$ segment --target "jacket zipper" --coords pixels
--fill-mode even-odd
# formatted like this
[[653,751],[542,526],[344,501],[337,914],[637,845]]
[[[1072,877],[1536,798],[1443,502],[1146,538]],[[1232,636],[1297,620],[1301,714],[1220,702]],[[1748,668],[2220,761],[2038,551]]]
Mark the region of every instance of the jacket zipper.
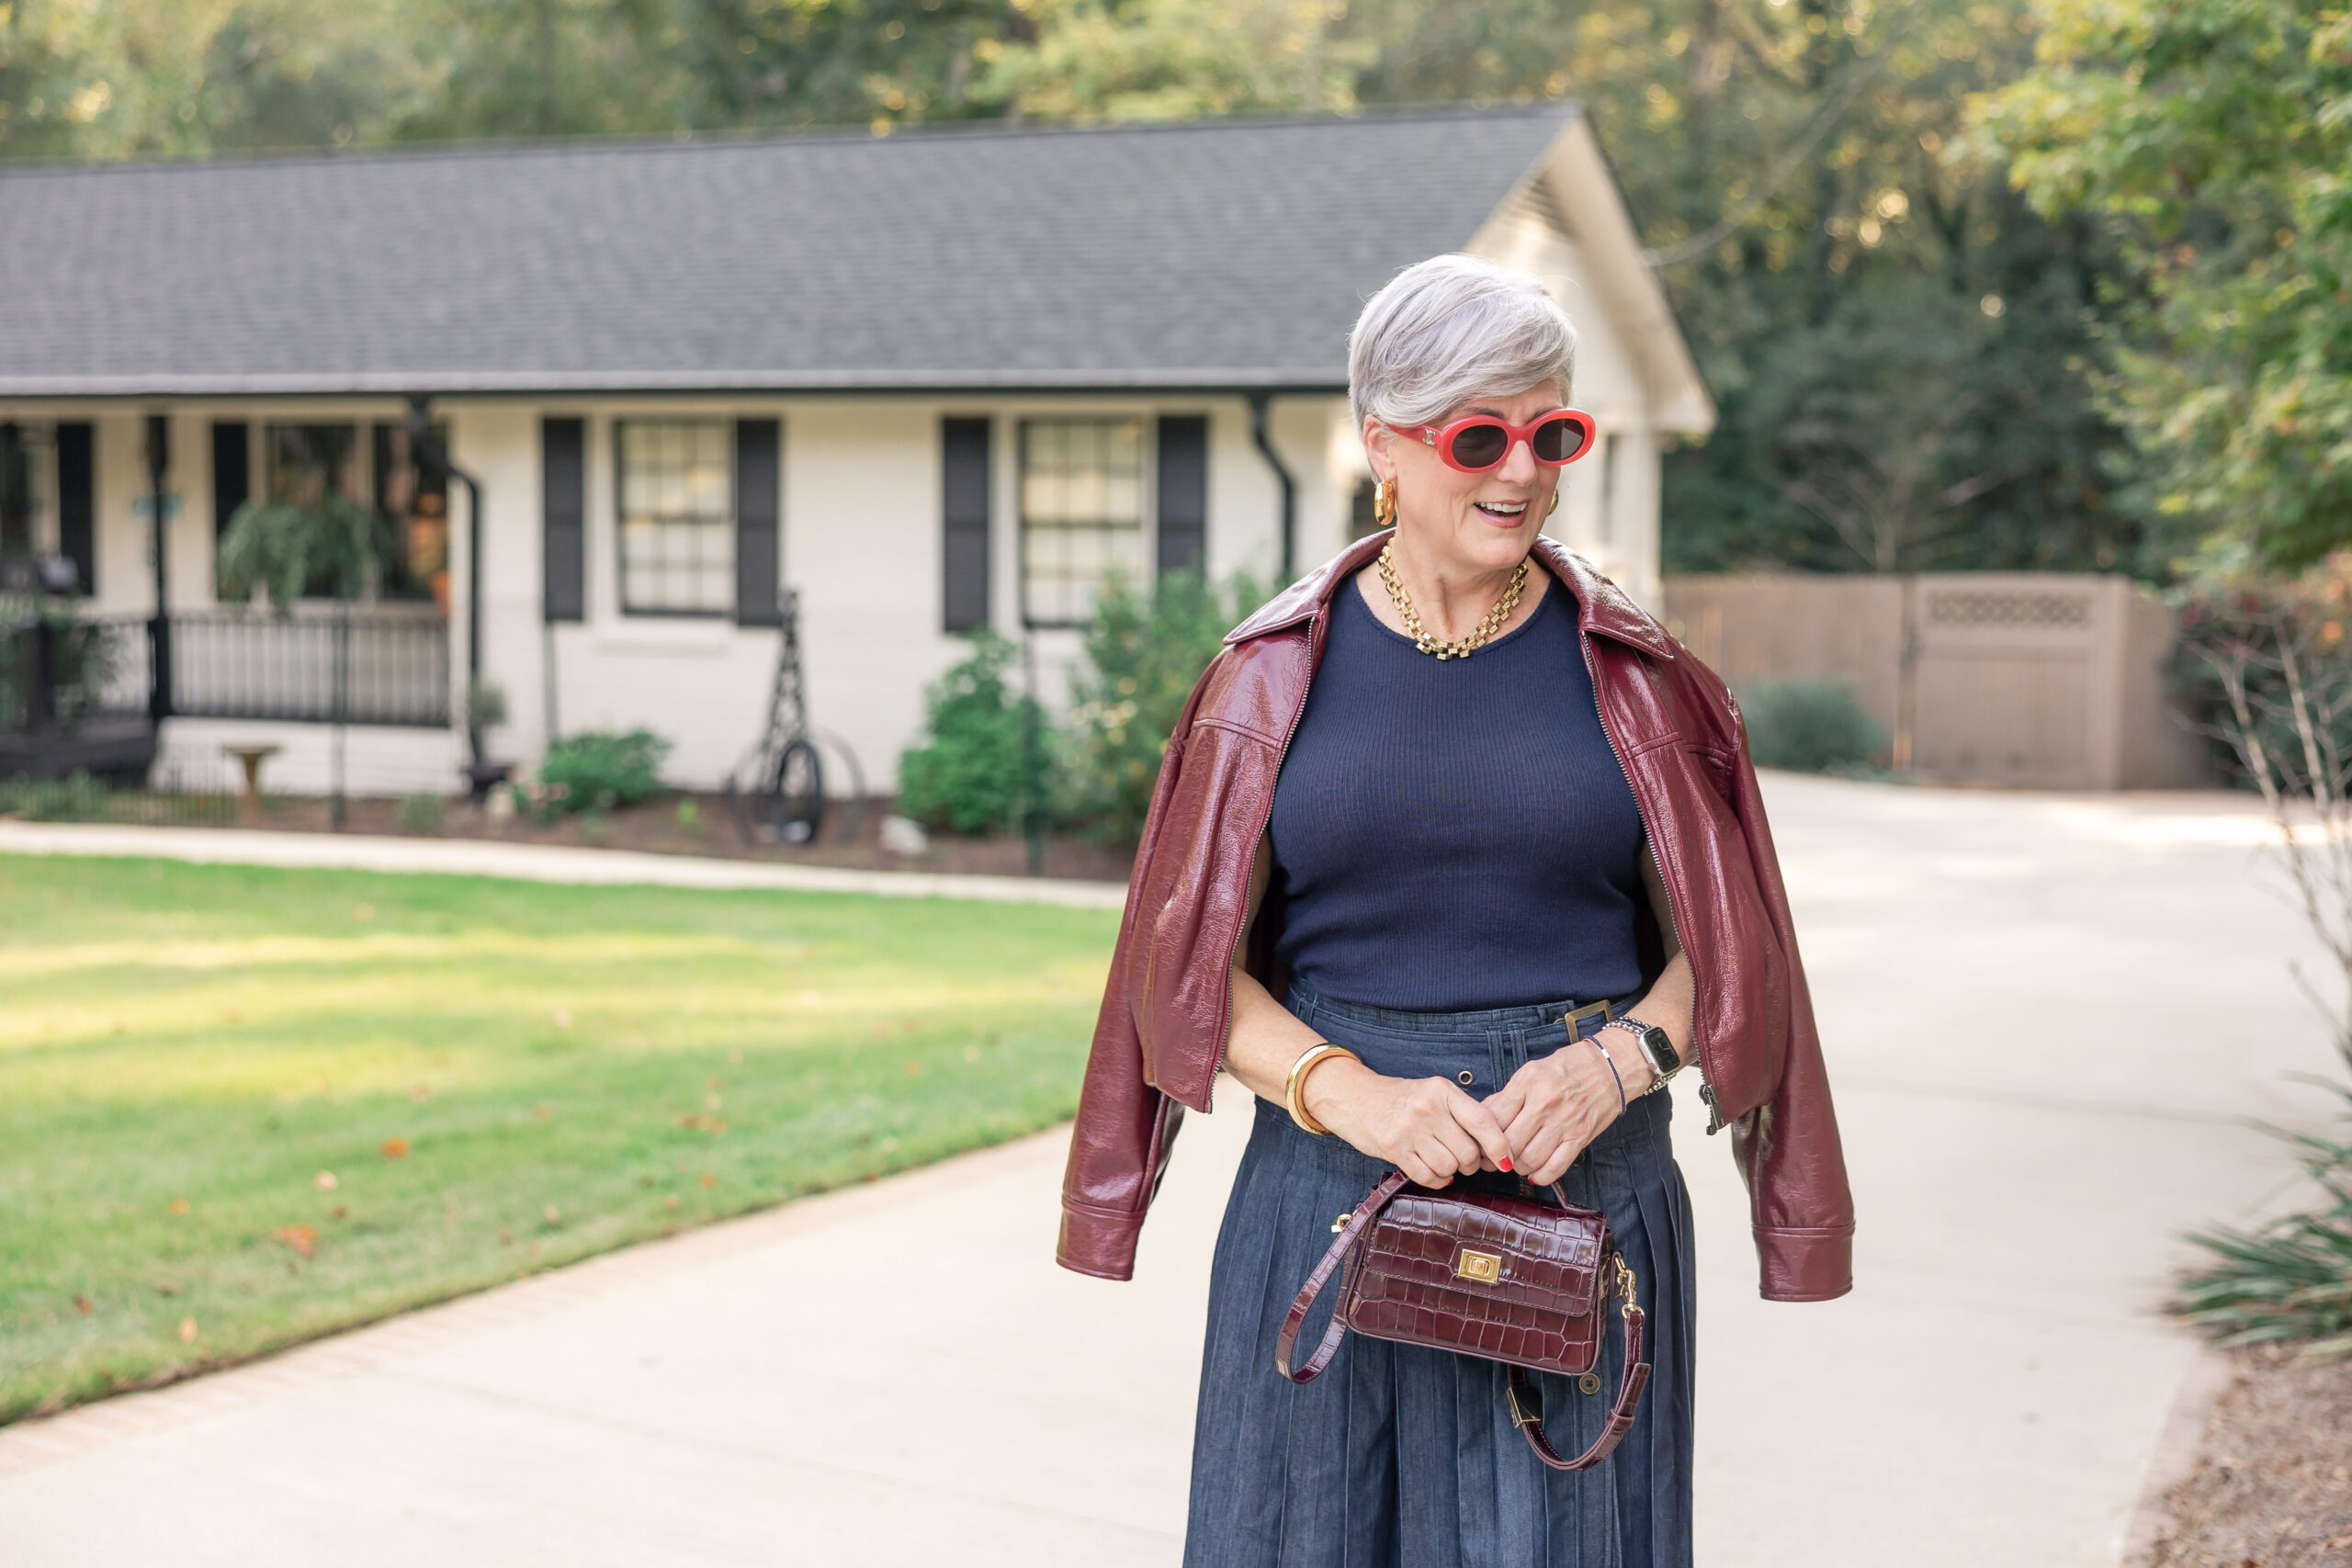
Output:
[[[1276,779],[1303,715],[1319,658],[1319,645],[1325,617],[1319,613],[1310,620],[1308,649],[1309,679],[1302,690],[1276,756]],[[1232,971],[1244,936],[1252,922],[1247,918],[1238,924],[1228,952],[1226,1016],[1219,1043],[1212,1066],[1211,1083],[1223,1069],[1231,1037],[1234,1017]],[[1257,823],[1256,832],[1251,836],[1253,872],[1256,844],[1264,835],[1272,807],[1273,790],[1268,789],[1266,817]]]
[[[1578,646],[1595,694],[1596,711],[1603,734],[1644,821],[1645,851],[1658,874],[1678,949],[1689,957],[1691,952],[1683,941],[1675,904],[1674,889],[1657,847],[1657,836],[1643,810],[1642,795],[1611,728],[1586,633],[1578,626]],[[1691,959],[1694,996],[1691,1038],[1700,1074],[1699,1096],[1708,1109],[1707,1135],[1713,1135],[1725,1126],[1708,1078],[1704,1052],[1699,1038],[1696,1001],[1698,977],[1696,961]]]

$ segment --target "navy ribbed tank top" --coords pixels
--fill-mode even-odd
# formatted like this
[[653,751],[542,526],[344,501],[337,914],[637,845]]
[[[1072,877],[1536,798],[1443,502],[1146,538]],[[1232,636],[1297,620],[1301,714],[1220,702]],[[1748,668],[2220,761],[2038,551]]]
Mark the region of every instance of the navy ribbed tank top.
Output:
[[1569,592],[1555,579],[1526,623],[1464,660],[1439,661],[1377,621],[1352,581],[1336,590],[1325,652],[1278,780],[1270,825],[1275,875],[1288,906],[1275,955],[1317,993],[1349,1002],[1429,1013],[1625,996],[1640,986],[1634,915],[1643,899],[1644,829],[1624,775],[1601,728]]

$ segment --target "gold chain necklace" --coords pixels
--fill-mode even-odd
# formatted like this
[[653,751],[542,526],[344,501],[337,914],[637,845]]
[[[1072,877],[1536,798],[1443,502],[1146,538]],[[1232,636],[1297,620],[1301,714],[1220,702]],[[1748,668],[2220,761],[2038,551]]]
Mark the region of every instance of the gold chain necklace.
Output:
[[1399,577],[1393,558],[1393,538],[1376,558],[1380,577],[1418,650],[1442,660],[1464,659],[1493,638],[1516,608],[1527,578],[1528,565],[1524,558],[1517,566],[1496,604],[1471,632],[1456,641],[1440,641],[1426,630]]

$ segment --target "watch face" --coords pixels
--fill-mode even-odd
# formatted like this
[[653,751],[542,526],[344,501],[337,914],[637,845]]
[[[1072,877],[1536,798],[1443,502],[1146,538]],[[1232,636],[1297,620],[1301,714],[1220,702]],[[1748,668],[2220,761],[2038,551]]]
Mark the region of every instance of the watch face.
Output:
[[1641,1038],[1645,1050],[1650,1057],[1655,1069],[1663,1075],[1679,1067],[1680,1064],[1670,1037],[1662,1028],[1652,1026],[1642,1032]]

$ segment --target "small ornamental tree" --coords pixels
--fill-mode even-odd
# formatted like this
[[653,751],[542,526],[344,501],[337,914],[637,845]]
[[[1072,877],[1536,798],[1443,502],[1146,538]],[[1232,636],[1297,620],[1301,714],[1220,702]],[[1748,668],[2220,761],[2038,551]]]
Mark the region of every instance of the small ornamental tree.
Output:
[[2292,976],[2326,1020],[2346,1078],[2326,1085],[2339,1100],[2346,1129],[2339,1134],[2280,1133],[2319,1193],[2317,1202],[2252,1230],[2216,1225],[2191,1236],[2212,1258],[2182,1276],[2177,1303],[2189,1321],[2217,1333],[2223,1343],[2300,1342],[2308,1360],[2352,1358],[2352,555],[2340,554],[2296,581],[2226,584],[2201,591],[2185,606],[2182,672],[2199,677],[2211,704],[2211,733],[2228,746],[2268,807],[2294,899],[2335,972],[2319,981],[2290,964]]

